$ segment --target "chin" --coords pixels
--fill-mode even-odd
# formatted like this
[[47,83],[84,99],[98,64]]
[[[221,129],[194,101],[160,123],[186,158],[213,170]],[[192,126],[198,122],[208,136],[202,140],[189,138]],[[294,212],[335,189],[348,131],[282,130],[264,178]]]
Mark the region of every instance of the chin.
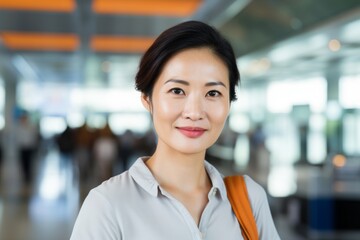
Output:
[[205,152],[208,147],[206,146],[201,146],[189,145],[179,146],[179,144],[176,148],[177,151],[184,154],[194,154],[205,153]]

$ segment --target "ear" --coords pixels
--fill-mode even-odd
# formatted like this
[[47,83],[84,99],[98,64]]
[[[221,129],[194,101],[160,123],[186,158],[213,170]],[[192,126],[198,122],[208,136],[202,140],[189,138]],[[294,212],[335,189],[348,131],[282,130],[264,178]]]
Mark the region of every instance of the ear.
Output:
[[144,107],[151,113],[151,105],[150,101],[149,96],[148,96],[143,93],[141,95],[141,101]]

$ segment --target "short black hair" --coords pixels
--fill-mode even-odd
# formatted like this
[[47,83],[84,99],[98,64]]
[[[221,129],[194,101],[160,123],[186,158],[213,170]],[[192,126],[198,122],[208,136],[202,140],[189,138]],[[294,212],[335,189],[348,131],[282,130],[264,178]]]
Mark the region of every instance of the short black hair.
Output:
[[170,58],[177,53],[183,50],[193,48],[208,47],[226,64],[229,73],[230,97],[230,101],[236,100],[236,92],[235,88],[240,80],[240,76],[235,57],[234,52],[229,42],[214,28],[205,23],[198,21],[186,21],[170,28],[161,33],[154,42],[144,54],[140,62],[138,71],[135,78],[136,82],[136,90],[140,91],[147,96],[151,97],[153,88],[157,79],[161,72],[163,67]]

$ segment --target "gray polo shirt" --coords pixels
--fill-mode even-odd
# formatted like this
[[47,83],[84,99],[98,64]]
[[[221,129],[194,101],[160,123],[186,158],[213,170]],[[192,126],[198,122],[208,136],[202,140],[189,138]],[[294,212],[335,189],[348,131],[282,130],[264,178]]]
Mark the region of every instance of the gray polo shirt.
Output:
[[[109,179],[90,191],[81,208],[72,233],[71,240],[197,240],[205,239],[210,240],[224,239],[229,240],[238,240],[242,239],[240,227],[227,198],[225,186],[221,174],[209,163],[205,161],[205,166],[212,183],[212,187],[208,195],[209,201],[202,214],[200,224],[197,225],[185,207],[162,188],[155,179],[145,164],[146,158],[139,158],[128,171]],[[247,175],[245,178],[253,211],[261,239],[269,240],[280,239],[275,229],[264,190]]]

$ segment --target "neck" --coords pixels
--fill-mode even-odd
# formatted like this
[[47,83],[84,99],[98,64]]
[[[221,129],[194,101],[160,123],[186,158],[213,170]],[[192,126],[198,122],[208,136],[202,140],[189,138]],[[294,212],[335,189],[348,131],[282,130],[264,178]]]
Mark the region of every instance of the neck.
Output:
[[167,189],[171,189],[176,188],[188,192],[207,186],[210,182],[205,169],[204,162],[205,151],[200,153],[192,154],[185,154],[177,152],[176,153],[172,152],[171,153],[163,150],[160,151],[157,149],[154,154],[146,163],[149,168],[161,186]]

